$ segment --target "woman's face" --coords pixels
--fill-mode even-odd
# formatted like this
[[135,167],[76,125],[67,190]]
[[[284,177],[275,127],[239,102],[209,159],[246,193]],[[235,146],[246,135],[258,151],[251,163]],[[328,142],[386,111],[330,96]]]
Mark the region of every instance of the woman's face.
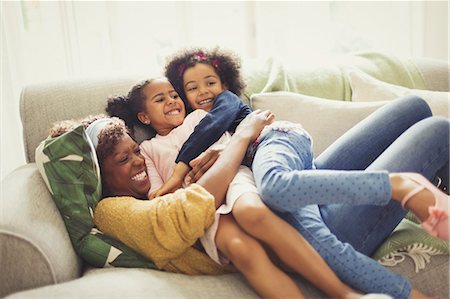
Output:
[[145,111],[139,113],[138,117],[143,124],[151,125],[159,135],[166,135],[174,128],[182,124],[185,117],[185,105],[171,84],[166,79],[155,79],[144,87],[143,92],[145,96]]
[[139,198],[147,198],[147,194],[150,188],[150,182],[148,177],[144,158],[141,154],[138,145],[127,133],[118,143],[110,155],[105,158],[101,166],[103,179],[106,188],[112,196],[131,196]]
[[196,65],[187,69],[186,70],[183,75],[183,86],[188,102],[193,110],[202,109],[206,111],[210,111],[217,96],[225,90],[226,86],[220,82],[222,81],[212,65],[201,63],[197,63]]

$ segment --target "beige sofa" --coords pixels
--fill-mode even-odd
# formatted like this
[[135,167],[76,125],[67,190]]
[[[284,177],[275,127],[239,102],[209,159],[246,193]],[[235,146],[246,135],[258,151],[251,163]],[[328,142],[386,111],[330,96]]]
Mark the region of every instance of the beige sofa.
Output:
[[[45,138],[49,127],[54,121],[84,116],[103,112],[106,97],[113,94],[124,94],[139,78],[118,78],[76,80],[28,86],[22,92],[20,106],[27,164],[16,169],[2,181],[0,206],[2,210],[0,221],[0,297],[15,298],[229,298],[258,298],[239,274],[216,276],[189,276],[144,269],[112,268],[92,268],[81,261],[74,252],[60,215],[34,163],[34,151],[39,142]],[[311,132],[315,141],[316,155],[350,127],[380,106],[384,102],[367,102],[355,103],[347,101],[324,100],[294,93],[292,88],[281,91],[269,79],[264,82],[264,88],[258,88],[250,81],[248,93],[263,91],[268,92],[251,97],[252,108],[269,108],[275,111],[277,118],[301,121]],[[425,268],[416,273],[414,260],[408,258],[391,269],[409,277],[415,287],[430,295],[439,295],[447,299],[449,295],[449,258],[447,254],[431,255]],[[418,69],[426,89],[445,92],[449,91],[449,67],[446,62],[427,59],[407,60]],[[326,298],[323,294],[307,283],[297,278],[308,298]],[[253,80],[258,70],[247,71],[248,80]]]

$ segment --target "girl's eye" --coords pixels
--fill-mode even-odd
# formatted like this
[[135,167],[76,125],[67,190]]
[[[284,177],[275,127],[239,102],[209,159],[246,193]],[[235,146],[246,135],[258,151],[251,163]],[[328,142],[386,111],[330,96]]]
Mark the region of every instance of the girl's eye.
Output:
[[194,91],[196,88],[196,86],[191,86],[187,88],[187,91]]
[[211,81],[206,84],[209,86],[211,86],[217,83],[215,81]]
[[141,151],[139,147],[137,148],[136,148],[134,152],[135,152],[136,155],[140,155]]
[[164,99],[162,98],[158,98],[154,101],[158,103],[163,102]]
[[178,99],[179,97],[179,95],[177,94],[173,94],[172,97],[172,99]]

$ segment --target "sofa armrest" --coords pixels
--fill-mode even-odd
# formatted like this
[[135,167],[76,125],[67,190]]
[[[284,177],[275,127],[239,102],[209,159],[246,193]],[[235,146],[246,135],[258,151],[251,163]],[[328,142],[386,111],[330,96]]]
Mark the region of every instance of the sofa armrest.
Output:
[[80,277],[82,268],[82,262],[76,254],[73,248],[61,216],[48,191],[34,163],[31,163],[18,168],[6,177],[1,183],[0,250],[0,297],[15,292],[36,287],[63,282]]

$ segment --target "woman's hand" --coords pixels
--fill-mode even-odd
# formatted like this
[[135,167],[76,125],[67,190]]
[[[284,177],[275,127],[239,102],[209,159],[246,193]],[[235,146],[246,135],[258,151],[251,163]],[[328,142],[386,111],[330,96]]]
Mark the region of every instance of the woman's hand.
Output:
[[245,138],[249,138],[251,142],[257,139],[263,128],[267,125],[269,125],[274,121],[275,117],[272,112],[268,110],[262,111],[258,109],[248,115],[239,125],[236,129],[235,134],[239,134],[240,136]]
[[191,161],[189,165],[193,168],[188,174],[184,182],[188,184],[194,183],[213,165],[220,155],[223,149],[224,148],[210,148]]

